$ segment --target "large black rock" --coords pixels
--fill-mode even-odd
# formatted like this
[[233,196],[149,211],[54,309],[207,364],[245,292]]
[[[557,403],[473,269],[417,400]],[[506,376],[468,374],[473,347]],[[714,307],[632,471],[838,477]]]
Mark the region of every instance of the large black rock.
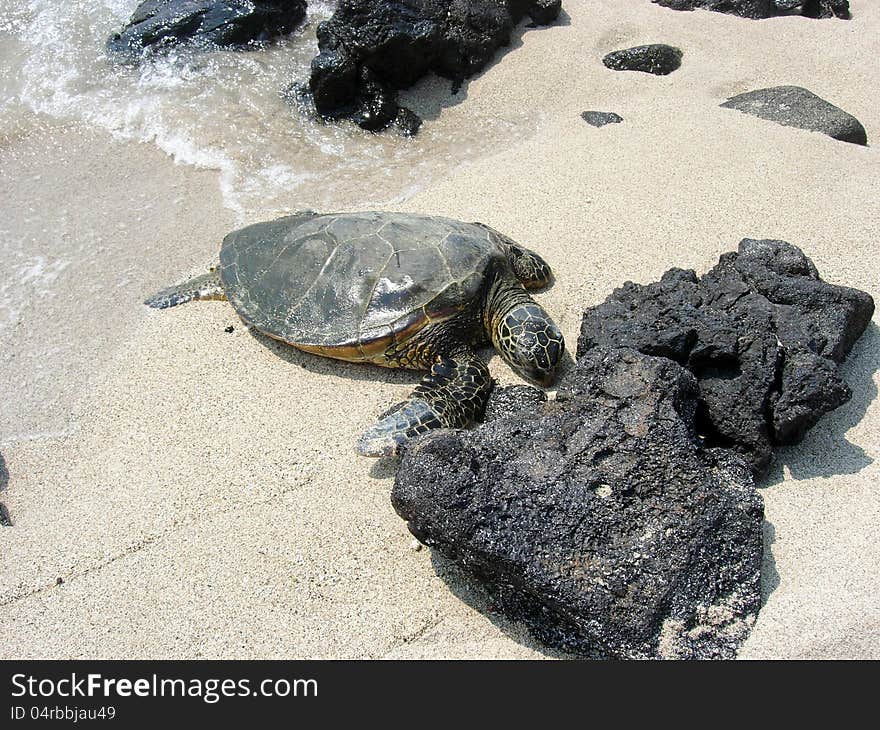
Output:
[[384,128],[398,117],[396,90],[410,86],[430,71],[449,78],[457,84],[481,69],[491,60],[498,48],[508,44],[514,25],[528,13],[536,23],[546,24],[553,21],[559,13],[562,0],[357,0],[341,0],[332,17],[317,27],[319,54],[312,60],[309,90],[316,110],[324,119],[351,118],[362,127],[374,131]]
[[627,282],[603,303],[584,312],[577,351],[580,358],[595,347],[628,346],[650,355],[668,358],[687,367],[699,382],[698,430],[709,444],[731,448],[748,460],[757,476],[767,471],[774,444],[796,443],[822,415],[850,399],[850,390],[838,375],[836,365],[842,361],[868,324],[875,308],[872,298],[864,292],[823,282],[811,260],[796,247],[783,241],[743,239],[737,253],[724,254],[717,265],[699,280],[694,272],[671,268],[659,281],[645,286]]
[[472,431],[436,431],[407,445],[392,491],[392,503],[419,541],[434,547],[483,581],[491,591],[495,607],[511,618],[525,622],[539,641],[587,656],[628,657],[731,657],[747,634],[760,605],[763,505],[744,463],[725,449],[705,449],[692,428],[699,388],[692,374],[669,359],[646,356],[633,350],[595,348],[585,355],[562,383],[555,401],[494,419]]
[[698,8],[756,19],[762,19],[778,15],[784,15],[796,13],[812,18],[826,18],[835,17],[843,19],[850,19],[849,5],[848,0],[651,0],[657,4],[677,10],[693,10]]
[[732,109],[783,125],[820,132],[839,140],[861,145],[867,145],[867,134],[862,124],[855,117],[802,87],[794,86],[778,86],[751,91],[737,95],[724,102],[721,106]]
[[125,60],[138,61],[146,51],[159,51],[184,42],[209,46],[240,47],[252,42],[264,41],[293,30],[305,17],[306,0],[145,0],[135,10],[125,27],[108,40],[107,47],[112,54]]

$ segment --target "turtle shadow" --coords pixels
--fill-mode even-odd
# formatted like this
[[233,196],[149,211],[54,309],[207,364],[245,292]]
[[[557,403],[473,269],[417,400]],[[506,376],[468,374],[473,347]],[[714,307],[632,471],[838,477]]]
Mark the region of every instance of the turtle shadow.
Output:
[[[850,386],[852,396],[850,400],[833,411],[824,415],[799,444],[777,447],[769,474],[759,482],[759,488],[771,487],[787,478],[797,481],[815,478],[829,479],[837,475],[857,473],[875,461],[861,447],[847,440],[844,434],[861,421],[879,393],[873,376],[880,368],[880,327],[872,321],[839,369],[839,376]],[[785,467],[790,472],[786,478]]]
[[317,374],[340,376],[356,381],[380,382],[416,385],[424,374],[424,372],[382,367],[369,363],[354,363],[313,354],[302,351],[293,346],[272,338],[249,326],[248,331],[261,345],[286,362]]
[[[9,478],[9,474],[4,457],[0,453],[0,493],[5,492],[8,486]],[[4,503],[0,501],[0,527],[7,527],[12,526],[12,521],[8,511]]]
[[[424,376],[426,371],[382,367],[371,363],[354,363],[304,352],[290,345],[273,338],[252,327],[247,327],[249,334],[263,346],[284,361],[320,375],[335,375],[358,381],[378,382],[416,385]],[[574,359],[566,349],[558,366],[556,382],[575,365]],[[476,353],[487,365],[496,357],[500,357],[491,345],[484,345],[476,348]]]
[[507,55],[523,46],[523,36],[528,32],[534,30],[546,30],[555,26],[571,26],[570,16],[561,9],[556,21],[547,25],[537,25],[526,18],[514,27],[508,45],[497,49],[491,60],[479,71],[467,79],[456,81],[431,73],[427,75],[411,87],[399,91],[399,98],[401,105],[412,110],[424,120],[433,121],[439,118],[444,110],[459,105],[467,99],[470,82],[481,78],[502,62]]
[[495,610],[489,591],[478,579],[470,575],[454,562],[432,548],[430,558],[434,572],[447,586],[455,597],[486,618],[507,637],[515,642],[548,658],[561,659],[583,659],[583,656],[552,648],[533,637],[523,623],[508,618]]

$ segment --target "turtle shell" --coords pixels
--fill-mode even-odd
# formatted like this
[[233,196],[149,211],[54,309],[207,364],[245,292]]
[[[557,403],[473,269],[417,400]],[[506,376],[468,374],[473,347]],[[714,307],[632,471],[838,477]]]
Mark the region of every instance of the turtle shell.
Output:
[[445,218],[396,213],[366,212],[323,215],[304,213],[242,228],[225,237],[220,254],[220,274],[228,298],[242,319],[264,333],[305,350],[348,360],[377,359],[391,343],[403,342],[429,323],[442,321],[458,314],[481,294],[491,268],[507,258],[498,234],[484,226]]

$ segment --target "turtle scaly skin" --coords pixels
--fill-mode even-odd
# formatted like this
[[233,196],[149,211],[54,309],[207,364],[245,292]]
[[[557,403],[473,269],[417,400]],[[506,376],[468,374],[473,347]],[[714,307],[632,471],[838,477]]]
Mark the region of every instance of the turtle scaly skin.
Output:
[[322,215],[307,210],[278,220],[248,226],[226,236],[221,249],[219,270],[162,291],[145,301],[150,307],[165,308],[194,299],[227,298],[244,321],[263,333],[310,353],[349,361],[429,371],[407,400],[381,418],[358,440],[358,453],[373,456],[391,454],[409,439],[434,427],[465,427],[481,415],[492,384],[485,362],[475,355],[475,349],[489,340],[517,373],[534,382],[549,385],[565,348],[562,335],[547,313],[531,297],[527,290],[546,286],[553,277],[544,259],[486,225],[430,216],[374,212]]

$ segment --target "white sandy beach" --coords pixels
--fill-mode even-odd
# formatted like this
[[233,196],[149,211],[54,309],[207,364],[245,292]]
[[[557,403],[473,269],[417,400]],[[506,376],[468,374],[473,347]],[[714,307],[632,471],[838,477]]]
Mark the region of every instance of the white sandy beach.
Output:
[[[408,395],[419,375],[319,359],[249,333],[226,302],[202,302],[157,313],[140,304],[146,294],[208,268],[228,230],[265,217],[262,210],[225,208],[217,171],[178,165],[157,148],[63,120],[35,116],[33,123],[0,139],[1,237],[45,245],[46,259],[36,277],[51,276],[58,249],[88,250],[83,264],[55,272],[53,293],[20,303],[16,325],[3,331],[0,377],[5,405],[0,414],[0,496],[15,526],[0,529],[0,658],[539,658],[559,655],[535,643],[522,627],[491,614],[484,595],[447,562],[413,546],[412,538],[388,501],[394,474],[388,464],[357,457],[352,444],[378,414]],[[536,123],[504,149],[450,169],[416,192],[384,207],[485,222],[544,255],[555,271],[556,285],[538,296],[574,349],[582,312],[627,280],[649,283],[673,266],[704,272],[744,237],[784,239],[803,248],[826,280],[880,294],[880,104],[880,6],[871,0],[851,0],[852,21],[779,18],[758,22],[708,12],[678,13],[641,0],[564,0],[565,17],[556,27],[527,31],[434,120],[452,135],[494,118],[512,126],[530,109]],[[819,422],[800,446],[783,448],[761,490],[766,505],[765,604],[740,656],[748,658],[880,658],[880,332],[876,317],[841,370],[854,398]],[[857,146],[718,107],[733,94],[780,84],[802,85],[861,120],[871,146]],[[609,51],[653,41],[675,45],[685,52],[681,68],[666,77],[608,71],[600,60]],[[448,84],[429,79],[406,97],[418,111],[444,105]],[[340,208],[368,206],[377,192],[346,184],[335,201]],[[582,110],[616,111],[625,122],[596,129],[579,118]],[[489,366],[500,384],[518,382],[496,355]]]

